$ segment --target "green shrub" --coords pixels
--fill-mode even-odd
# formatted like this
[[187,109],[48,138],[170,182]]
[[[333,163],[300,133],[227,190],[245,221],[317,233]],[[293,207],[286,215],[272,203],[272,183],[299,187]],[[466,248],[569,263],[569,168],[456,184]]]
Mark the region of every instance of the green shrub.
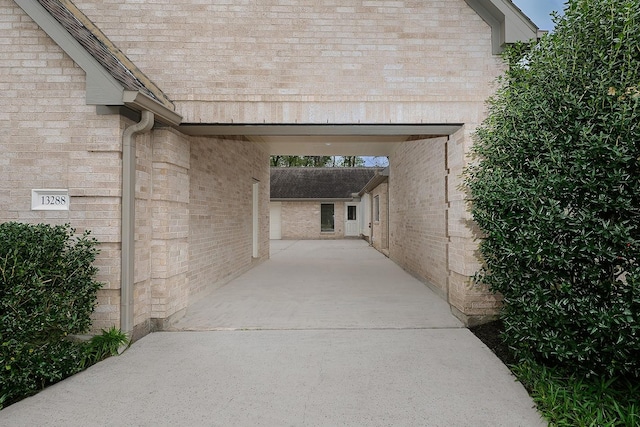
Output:
[[96,304],[96,292],[102,285],[94,279],[98,269],[92,265],[97,254],[97,241],[84,233],[81,237],[73,238],[74,230],[68,226],[31,225],[16,223],[0,223],[0,369],[0,408],[5,403],[30,394],[79,370],[84,358],[83,344],[72,342],[66,338],[72,334],[81,334],[88,330],[91,323],[90,316]]
[[489,102],[489,116],[477,131],[474,147],[475,163],[468,169],[465,180],[470,192],[472,214],[481,231],[480,251],[485,266],[475,278],[504,296],[503,318],[507,343],[521,358],[533,358],[548,365],[595,374],[640,376],[640,10],[637,0],[569,0],[563,19],[556,18],[556,30],[532,46],[517,45],[507,50],[505,57],[509,65],[496,94]]
[[640,394],[640,383],[623,377],[606,379],[597,377],[585,378],[575,374],[567,375],[555,369],[528,362],[512,367],[513,372],[526,388],[536,404],[537,408],[549,422],[549,426],[568,427],[578,426],[637,427],[640,423],[640,404],[637,399]]
[[89,365],[94,364],[108,357],[118,355],[121,348],[129,344],[129,340],[126,334],[119,329],[112,327],[108,330],[102,330],[102,333],[91,338],[84,348],[84,364],[88,366]]

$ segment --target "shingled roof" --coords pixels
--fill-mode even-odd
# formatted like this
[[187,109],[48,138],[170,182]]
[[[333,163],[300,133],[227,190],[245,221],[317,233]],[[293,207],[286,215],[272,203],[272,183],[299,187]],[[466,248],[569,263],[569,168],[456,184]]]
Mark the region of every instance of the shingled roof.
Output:
[[358,193],[373,177],[381,168],[297,168],[272,168],[270,185],[271,193],[271,199],[322,199],[326,200],[351,199],[354,193]]
[[38,0],[42,7],[46,9],[52,17],[62,25],[87,51],[92,56],[127,90],[139,91],[154,99],[166,107],[173,108],[173,104],[165,94],[140,70],[133,63],[122,51],[114,45],[100,29],[69,0]]

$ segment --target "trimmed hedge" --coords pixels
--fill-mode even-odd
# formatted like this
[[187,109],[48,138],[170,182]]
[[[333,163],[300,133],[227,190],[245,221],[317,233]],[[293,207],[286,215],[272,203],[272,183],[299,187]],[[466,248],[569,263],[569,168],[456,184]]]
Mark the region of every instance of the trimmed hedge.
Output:
[[497,93],[489,102],[489,116],[477,131],[474,147],[475,163],[466,172],[466,183],[470,192],[472,214],[482,233],[480,248],[484,266],[476,279],[504,297],[503,319],[507,344],[523,359],[531,358],[549,365],[590,375],[640,375],[640,9],[637,0],[569,0],[563,18],[556,17],[556,30],[534,45],[518,45],[507,50],[505,57],[509,65]]
[[84,364],[84,345],[67,339],[69,335],[86,333],[91,325],[90,317],[96,304],[96,294],[101,284],[94,279],[98,269],[92,265],[98,252],[96,239],[90,238],[88,232],[77,238],[73,237],[75,230],[68,226],[33,225],[9,222],[0,225],[0,408],[14,400],[34,393],[48,385],[78,372]]

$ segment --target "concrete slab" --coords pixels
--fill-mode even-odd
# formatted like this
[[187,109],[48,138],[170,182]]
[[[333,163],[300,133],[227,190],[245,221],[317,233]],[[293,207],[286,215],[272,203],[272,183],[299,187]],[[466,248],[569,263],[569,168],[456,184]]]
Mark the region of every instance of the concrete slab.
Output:
[[317,329],[436,328],[463,327],[462,323],[451,314],[448,304],[428,288],[362,240],[298,241],[273,240],[271,259],[189,307],[185,317],[173,325],[172,330],[279,329]]
[[488,348],[449,314],[447,305],[430,290],[361,241],[293,242],[274,242],[272,259],[214,292],[194,306],[174,329],[182,331],[155,333],[142,338],[121,356],[113,357],[0,412],[0,426],[434,426],[545,426],[525,390]]
[[260,331],[239,331],[156,333],[142,339],[123,355],[105,361],[30,398],[0,411],[0,424],[8,426],[366,426],[543,426],[528,396],[503,365],[466,329],[427,330]]

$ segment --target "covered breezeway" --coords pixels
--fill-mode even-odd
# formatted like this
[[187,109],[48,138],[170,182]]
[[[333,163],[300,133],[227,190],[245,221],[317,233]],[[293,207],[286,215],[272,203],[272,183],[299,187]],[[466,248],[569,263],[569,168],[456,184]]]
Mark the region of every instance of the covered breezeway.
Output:
[[272,240],[270,259],[190,306],[185,316],[172,326],[171,330],[324,329],[395,329],[462,328],[462,323],[451,314],[448,304],[422,283],[407,273],[383,255],[372,248],[363,240]]
[[[429,286],[442,298],[450,304],[455,315],[467,325],[481,323],[494,318],[499,301],[485,290],[477,289],[470,291],[469,280],[479,267],[475,253],[475,245],[460,180],[470,139],[470,128],[465,124],[452,121],[448,123],[379,124],[346,123],[312,124],[247,124],[183,123],[178,127],[182,133],[195,137],[229,137],[252,141],[268,155],[298,155],[387,156],[389,160],[389,182],[382,195],[385,225],[371,223],[372,238],[377,225],[385,234],[375,246],[403,268],[409,271]],[[282,232],[282,226],[270,229],[268,217],[259,220],[265,234],[275,238]],[[365,226],[360,224],[358,234],[368,233]],[[373,206],[373,194],[367,194],[369,201]]]

